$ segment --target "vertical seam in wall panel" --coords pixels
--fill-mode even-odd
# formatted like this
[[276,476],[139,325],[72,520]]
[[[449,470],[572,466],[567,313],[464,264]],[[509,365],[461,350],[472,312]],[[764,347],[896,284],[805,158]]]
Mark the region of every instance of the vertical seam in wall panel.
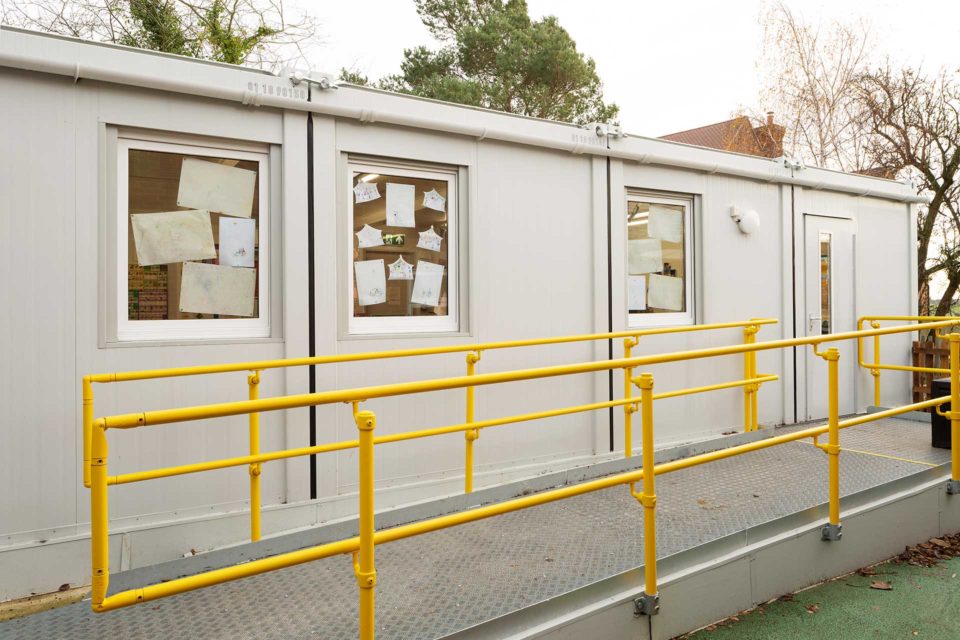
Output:
[[[306,129],[307,139],[307,205],[308,279],[308,354],[310,358],[316,356],[315,279],[314,213],[315,206],[314,197],[314,139],[313,114],[308,112]],[[317,498],[317,467],[316,454],[309,456],[309,493],[311,501]],[[309,408],[309,446],[315,446],[317,433],[316,418],[316,406],[312,404]],[[309,393],[316,393],[316,366],[312,364],[309,368]],[[308,102],[310,99],[310,92],[308,88]]]
[[[73,162],[73,225],[73,259],[75,264],[81,251],[79,233],[80,226],[77,222],[78,213],[81,208],[78,203],[77,180],[78,127],[76,125],[78,111],[76,94],[79,92],[74,84],[72,111],[74,126],[72,158]],[[78,305],[78,293],[82,276],[79,269],[74,269],[73,290],[73,303],[74,309],[72,331],[73,359],[73,377],[77,382],[81,377],[78,352],[80,343],[78,327],[81,314]],[[98,202],[96,208],[99,229],[99,219],[104,205],[102,199],[102,181],[106,178],[101,173],[106,165],[105,161],[104,128],[101,124],[97,129],[97,167],[98,175],[97,184]],[[75,422],[74,435],[74,465],[79,458],[81,467],[80,476],[84,473],[85,463],[83,454],[84,438],[82,417],[80,423]],[[79,523],[82,486],[74,491],[74,516],[72,522]],[[97,301],[96,339],[99,344],[101,307],[99,295]],[[81,400],[78,396],[78,387],[74,382],[72,386],[73,402],[71,406],[80,406]],[[98,241],[97,252],[106,250]],[[98,256],[96,280],[100,278]],[[78,477],[75,470],[74,477]]]
[[[607,155],[606,162],[606,168],[607,178],[606,182],[607,210],[607,304],[608,325],[607,331],[613,333],[612,284],[612,238],[611,159]],[[609,451],[614,451],[614,410],[611,406],[608,410],[609,422]],[[608,372],[608,399],[612,401],[613,397],[614,374],[612,368]],[[608,359],[613,360],[613,341],[611,338],[608,342]],[[609,149],[609,139],[606,145]]]

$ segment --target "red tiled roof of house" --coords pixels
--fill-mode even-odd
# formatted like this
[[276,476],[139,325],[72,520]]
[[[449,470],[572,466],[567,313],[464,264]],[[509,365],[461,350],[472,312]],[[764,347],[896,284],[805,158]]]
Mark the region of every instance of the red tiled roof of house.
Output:
[[746,115],[729,120],[691,129],[662,136],[661,139],[701,146],[720,149],[725,149],[729,143],[733,133],[742,128],[753,129]]
[[724,121],[696,128],[661,136],[662,139],[693,145],[765,157],[775,158],[782,155],[783,126],[773,123],[773,114],[768,112],[766,123],[755,127],[748,116],[740,116]]

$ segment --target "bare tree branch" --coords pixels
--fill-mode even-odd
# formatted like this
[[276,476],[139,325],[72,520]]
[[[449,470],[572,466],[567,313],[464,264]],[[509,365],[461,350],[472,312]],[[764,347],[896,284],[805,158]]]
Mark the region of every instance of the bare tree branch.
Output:
[[311,48],[319,43],[316,20],[307,12],[291,17],[282,0],[4,0],[0,14],[0,22],[14,26],[96,41],[113,43],[241,64],[274,70],[289,64],[306,62]]

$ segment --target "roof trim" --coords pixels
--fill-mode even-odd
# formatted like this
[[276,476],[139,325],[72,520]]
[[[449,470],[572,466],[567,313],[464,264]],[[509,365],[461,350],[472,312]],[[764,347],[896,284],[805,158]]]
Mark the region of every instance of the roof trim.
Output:
[[251,106],[310,112],[367,123],[380,123],[563,151],[742,177],[770,183],[790,184],[905,202],[926,202],[906,185],[891,180],[808,168],[797,172],[784,166],[782,162],[659,139],[636,136],[608,139],[576,125],[536,119],[347,85],[337,91],[314,92],[313,101],[307,102],[303,88],[297,88],[288,80],[261,71],[117,46],[99,44],[2,27],[0,31],[0,66],[74,78],[74,82],[88,80],[205,97]]

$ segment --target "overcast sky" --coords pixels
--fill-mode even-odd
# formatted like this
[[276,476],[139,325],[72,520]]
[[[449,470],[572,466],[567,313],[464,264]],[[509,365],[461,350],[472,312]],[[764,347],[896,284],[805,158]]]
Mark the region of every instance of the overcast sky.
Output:
[[[594,58],[608,99],[621,107],[620,121],[628,132],[656,136],[726,119],[741,105],[759,109],[756,64],[762,36],[758,18],[764,5],[763,0],[675,0],[666,2],[595,0],[528,0],[531,16],[556,15],[575,40],[580,51]],[[323,41],[311,54],[314,69],[335,73],[342,67],[352,68],[375,78],[398,71],[404,48],[433,43],[418,17],[412,0],[367,0],[363,3],[299,0],[299,5],[319,18]],[[934,0],[919,4],[897,0],[795,0],[788,4],[808,21],[868,19],[878,53],[926,67],[960,66],[960,1]]]

